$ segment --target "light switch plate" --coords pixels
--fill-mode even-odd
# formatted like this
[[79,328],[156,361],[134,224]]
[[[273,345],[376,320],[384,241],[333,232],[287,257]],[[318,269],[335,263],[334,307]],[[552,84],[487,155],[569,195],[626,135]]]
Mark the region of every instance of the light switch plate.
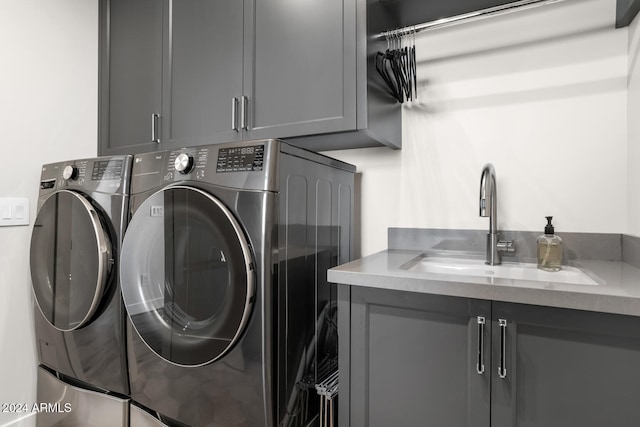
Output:
[[6,226],[29,225],[29,198],[0,198],[0,226]]

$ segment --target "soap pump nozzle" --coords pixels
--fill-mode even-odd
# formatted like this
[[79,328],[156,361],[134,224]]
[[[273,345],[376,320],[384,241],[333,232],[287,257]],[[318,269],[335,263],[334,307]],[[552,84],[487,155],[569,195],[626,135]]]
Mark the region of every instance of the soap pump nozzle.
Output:
[[544,231],[546,235],[553,235],[554,233],[554,227],[552,224],[552,216],[546,216],[547,221],[548,221]]

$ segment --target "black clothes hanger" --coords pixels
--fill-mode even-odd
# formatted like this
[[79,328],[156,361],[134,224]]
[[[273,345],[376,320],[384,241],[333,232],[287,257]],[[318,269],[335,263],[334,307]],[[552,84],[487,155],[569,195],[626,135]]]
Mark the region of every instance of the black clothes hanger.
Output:
[[410,101],[417,97],[417,82],[415,52],[415,34],[413,34],[412,45],[410,46],[403,45],[403,36],[396,32],[384,33],[387,40],[387,50],[384,52],[377,52],[375,59],[376,70],[385,83],[390,93],[398,102],[402,103],[406,101]]

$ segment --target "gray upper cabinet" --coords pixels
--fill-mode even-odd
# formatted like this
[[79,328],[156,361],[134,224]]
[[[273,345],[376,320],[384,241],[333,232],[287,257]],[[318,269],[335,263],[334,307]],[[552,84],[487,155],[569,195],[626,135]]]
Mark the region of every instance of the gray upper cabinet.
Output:
[[640,10],[640,0],[617,0],[616,17],[616,28],[627,26],[634,20]]
[[392,14],[393,14],[401,26],[411,26],[469,13],[492,8],[520,1],[521,0],[451,0],[447,1],[437,0],[379,0],[382,5]]
[[232,98],[241,96],[242,90],[244,11],[242,1],[232,0],[173,0],[164,4],[171,19],[165,22],[164,41],[164,73],[162,123],[162,148],[176,148],[237,140],[241,139],[241,134],[233,129]]
[[241,96],[243,81],[243,65],[244,9],[241,1],[229,0],[102,0],[100,11],[101,34],[100,121],[99,153],[103,155],[134,153],[237,140],[243,135],[232,127],[232,98]]
[[[485,11],[507,5],[519,5],[537,3],[545,0],[456,0],[452,1],[432,0],[379,0],[388,12],[394,16],[401,27],[417,25],[481,11]],[[632,22],[640,9],[640,0],[616,0],[616,19],[615,24],[616,28],[627,26]]]
[[254,20],[249,27],[254,30],[247,39],[245,81],[245,94],[249,99],[248,133],[250,138],[278,137],[282,138],[355,129],[356,125],[356,63],[353,52],[356,42],[355,13],[356,2],[352,0],[328,0],[319,2],[280,0],[261,0],[254,3],[255,12],[251,14]]
[[401,105],[384,91],[373,61],[376,49],[384,49],[383,40],[371,36],[394,26],[389,16],[376,0],[330,0],[319,2],[280,0],[101,0],[100,154],[131,153],[248,139],[279,138],[308,149],[321,150],[386,145],[396,149],[401,147]]
[[158,144],[152,141],[154,114],[159,115],[162,107],[162,54],[163,10],[162,3],[155,0],[115,1],[103,0],[100,4],[100,86],[99,109],[99,152],[103,155],[149,151],[155,150]]

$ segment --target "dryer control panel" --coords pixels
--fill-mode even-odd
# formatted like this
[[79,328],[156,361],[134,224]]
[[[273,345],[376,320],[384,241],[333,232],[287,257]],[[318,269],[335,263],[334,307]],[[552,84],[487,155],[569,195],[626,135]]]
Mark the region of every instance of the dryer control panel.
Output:
[[163,180],[164,182],[183,179],[187,179],[189,175],[194,174],[192,178],[200,179],[204,178],[209,158],[209,149],[206,147],[186,149],[168,152],[165,160],[166,164],[165,174]]
[[218,155],[216,172],[220,173],[225,172],[235,172],[258,171],[262,171],[264,162],[264,144],[252,146],[242,147],[232,147],[222,148],[218,151]]

